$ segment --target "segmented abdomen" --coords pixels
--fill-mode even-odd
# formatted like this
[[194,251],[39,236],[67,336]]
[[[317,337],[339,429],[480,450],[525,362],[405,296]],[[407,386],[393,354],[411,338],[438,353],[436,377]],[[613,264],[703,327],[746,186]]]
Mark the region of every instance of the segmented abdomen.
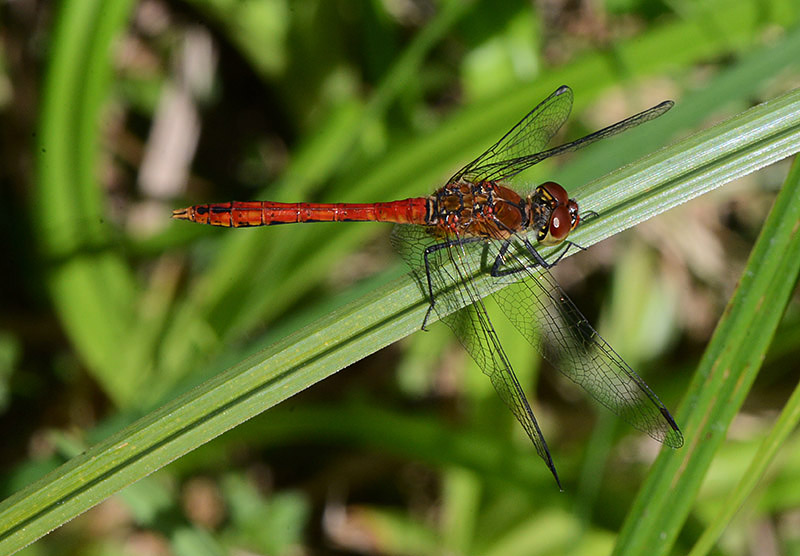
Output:
[[265,201],[247,202],[234,202],[199,205],[173,211],[172,217],[216,226],[235,227],[264,226],[289,223],[346,221],[371,221],[418,224],[426,225],[426,219],[428,198],[411,198],[399,201],[375,203],[282,203]]

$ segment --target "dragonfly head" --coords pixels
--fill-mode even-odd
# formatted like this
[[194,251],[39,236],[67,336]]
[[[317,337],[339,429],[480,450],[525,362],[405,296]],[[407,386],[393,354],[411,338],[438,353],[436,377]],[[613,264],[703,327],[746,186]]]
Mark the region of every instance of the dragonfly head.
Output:
[[574,199],[570,199],[562,186],[554,182],[546,182],[537,187],[533,197],[534,201],[546,217],[537,231],[537,238],[540,244],[547,246],[556,245],[564,241],[572,230],[578,226],[580,219],[578,205]]

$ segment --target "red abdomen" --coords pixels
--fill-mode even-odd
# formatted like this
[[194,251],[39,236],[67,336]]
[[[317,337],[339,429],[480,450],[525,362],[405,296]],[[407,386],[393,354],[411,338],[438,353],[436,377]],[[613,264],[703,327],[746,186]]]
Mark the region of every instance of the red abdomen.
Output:
[[411,198],[399,201],[375,203],[281,203],[264,201],[250,202],[234,202],[199,205],[173,211],[172,217],[217,226],[236,227],[264,226],[288,223],[348,221],[369,221],[420,224],[426,225],[428,198]]

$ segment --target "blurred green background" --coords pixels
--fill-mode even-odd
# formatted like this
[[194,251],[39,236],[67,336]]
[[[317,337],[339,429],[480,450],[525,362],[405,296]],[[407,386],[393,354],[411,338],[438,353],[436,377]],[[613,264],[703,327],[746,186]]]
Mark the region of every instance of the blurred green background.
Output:
[[[1,4],[0,80],[2,233],[7,262],[0,287],[3,311],[0,333],[0,409],[3,500],[104,438],[223,371],[406,273],[389,246],[390,224],[327,224],[228,231],[170,221],[170,210],[196,203],[235,200],[367,202],[427,195],[562,83],[575,89],[575,108],[561,140],[572,139],[667,99],[677,102],[660,127],[543,164],[531,173],[531,185],[554,178],[571,190],[658,148],[800,86],[800,8],[795,0],[672,2],[642,0],[507,2],[265,0],[19,1]],[[597,407],[540,362],[508,323],[494,321],[536,412],[564,484],[561,494],[512,416],[445,327],[439,324],[380,350],[158,470],[25,549],[24,554],[609,554],[660,446]],[[678,408],[773,202],[789,171],[788,160],[763,169],[563,261],[555,273],[580,308],[671,409]],[[697,542],[740,479],[799,380],[800,316],[796,297],[787,310],[755,383],[715,458],[669,553],[684,554]],[[712,550],[718,554],[800,554],[800,437],[793,433]]]

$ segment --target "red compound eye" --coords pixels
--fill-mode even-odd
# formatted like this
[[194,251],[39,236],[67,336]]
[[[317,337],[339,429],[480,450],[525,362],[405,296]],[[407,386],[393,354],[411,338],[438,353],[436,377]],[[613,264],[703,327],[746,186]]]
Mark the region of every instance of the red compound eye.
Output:
[[566,205],[569,201],[568,194],[562,186],[555,182],[550,181],[542,184],[539,186],[543,189],[551,196],[555,199],[557,205]]
[[549,223],[548,232],[544,244],[554,245],[565,240],[571,229],[571,220],[569,212],[566,206],[561,206],[552,211]]
[[539,242],[549,246],[558,244],[564,241],[572,230],[576,228],[580,219],[576,201],[570,199],[565,189],[560,185],[554,182],[545,182],[538,187],[536,196],[539,207],[549,211],[549,219],[546,226],[541,228],[539,232]]

